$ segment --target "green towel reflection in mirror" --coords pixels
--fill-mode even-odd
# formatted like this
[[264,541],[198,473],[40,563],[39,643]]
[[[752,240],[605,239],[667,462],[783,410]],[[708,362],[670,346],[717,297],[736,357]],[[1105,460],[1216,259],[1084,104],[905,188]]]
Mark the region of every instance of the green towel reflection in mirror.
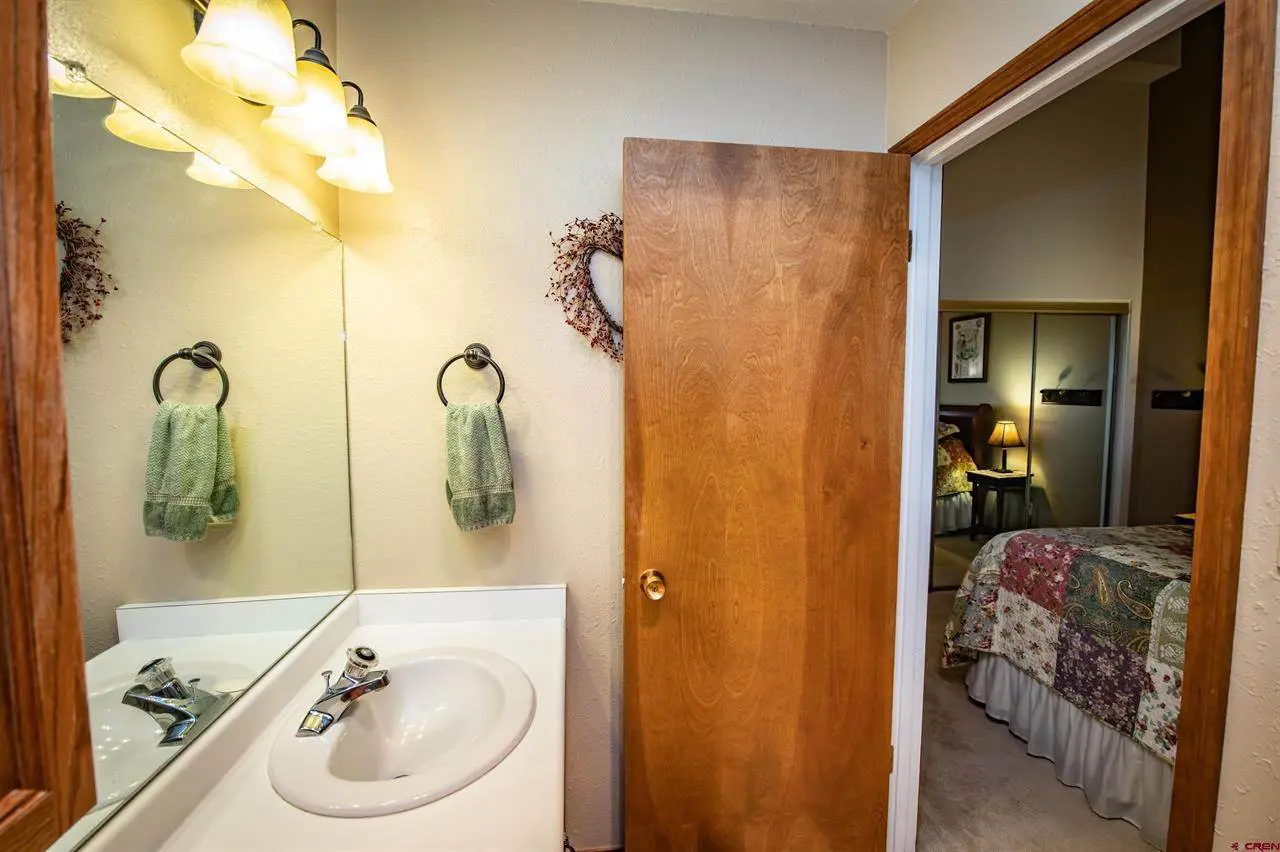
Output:
[[147,464],[144,526],[147,535],[178,541],[194,541],[204,539],[209,524],[229,523],[235,519],[239,504],[229,432],[225,414],[214,405],[192,405],[167,401],[161,403],[156,413]]

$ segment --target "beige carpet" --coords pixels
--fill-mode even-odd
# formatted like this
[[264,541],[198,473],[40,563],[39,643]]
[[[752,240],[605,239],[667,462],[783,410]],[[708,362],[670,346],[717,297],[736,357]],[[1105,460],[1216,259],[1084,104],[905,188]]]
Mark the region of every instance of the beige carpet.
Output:
[[917,849],[921,852],[1008,852],[1028,850],[1082,850],[1098,852],[1152,852],[1133,826],[1120,820],[1104,820],[1090,810],[1082,792],[1057,781],[1052,762],[1026,755],[1025,744],[968,698],[961,670],[942,670],[939,661],[943,630],[954,598],[954,591],[930,594],[926,669],[923,755]]
[[987,540],[985,537],[975,541],[970,540],[967,533],[936,536],[934,540],[931,588],[946,587],[959,587],[974,557]]

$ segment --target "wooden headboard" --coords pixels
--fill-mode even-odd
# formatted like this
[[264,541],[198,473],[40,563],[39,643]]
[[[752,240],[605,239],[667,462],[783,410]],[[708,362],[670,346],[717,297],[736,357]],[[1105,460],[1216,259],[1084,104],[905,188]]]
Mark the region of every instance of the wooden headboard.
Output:
[[938,421],[955,425],[960,430],[957,436],[968,450],[979,468],[987,468],[990,448],[986,443],[993,429],[995,420],[993,407],[985,403],[978,405],[943,405],[939,407]]

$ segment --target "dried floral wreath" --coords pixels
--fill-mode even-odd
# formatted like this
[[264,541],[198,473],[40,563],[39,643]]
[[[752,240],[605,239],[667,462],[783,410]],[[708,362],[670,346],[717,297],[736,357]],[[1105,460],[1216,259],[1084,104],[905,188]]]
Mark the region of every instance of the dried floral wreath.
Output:
[[101,309],[105,297],[118,288],[112,282],[112,276],[101,268],[100,263],[104,249],[100,241],[102,224],[107,220],[101,219],[97,228],[72,214],[72,210],[64,201],[56,204],[56,231],[64,253],[61,264],[60,281],[60,310],[62,338],[64,343],[94,322],[102,318]]
[[592,347],[603,351],[616,361],[621,362],[623,354],[622,327],[608,312],[596,291],[591,272],[591,261],[596,252],[602,252],[621,260],[623,253],[622,218],[615,213],[605,213],[595,220],[576,219],[567,225],[566,234],[553,242],[556,254],[551,285],[547,295],[562,305],[567,324],[585,336]]

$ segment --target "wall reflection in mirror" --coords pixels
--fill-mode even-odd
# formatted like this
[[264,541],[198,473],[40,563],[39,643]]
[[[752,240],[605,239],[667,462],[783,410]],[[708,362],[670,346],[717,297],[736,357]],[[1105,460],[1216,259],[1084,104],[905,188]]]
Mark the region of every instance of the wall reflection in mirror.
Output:
[[209,726],[349,591],[352,585],[340,243],[79,72],[54,62],[52,126],[62,274],[65,390],[80,594],[98,805],[55,848],[71,849]]

